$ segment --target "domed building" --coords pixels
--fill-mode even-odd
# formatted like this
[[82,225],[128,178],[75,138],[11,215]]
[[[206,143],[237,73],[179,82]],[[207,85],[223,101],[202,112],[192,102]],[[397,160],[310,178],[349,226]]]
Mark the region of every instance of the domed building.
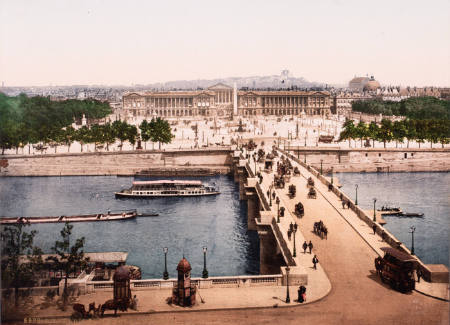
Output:
[[379,82],[375,80],[373,76],[371,76],[371,77],[367,83],[365,84],[363,89],[364,91],[373,92],[377,91],[377,89],[381,88],[380,84]]

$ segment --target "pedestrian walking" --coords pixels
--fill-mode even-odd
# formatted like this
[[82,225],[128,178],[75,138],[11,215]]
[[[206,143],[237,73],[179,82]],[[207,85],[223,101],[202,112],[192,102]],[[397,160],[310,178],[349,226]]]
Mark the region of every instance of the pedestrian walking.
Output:
[[347,208],[350,209],[350,201],[347,201]]
[[385,231],[383,230],[381,234],[382,241],[386,240],[385,239]]
[[416,272],[417,278],[417,282],[420,282],[420,280],[422,276],[422,272],[420,268],[418,268]]
[[345,208],[346,203],[344,199],[342,202],[342,208],[345,209]]
[[319,261],[317,257],[316,256],[315,254],[312,260],[313,265],[314,269],[318,269],[316,267],[316,265]]
[[375,223],[374,223],[372,227],[374,235],[376,234],[376,231],[377,227]]
[[302,246],[303,250],[304,250],[304,254],[306,254],[306,251],[308,247],[308,245],[306,241],[305,240]]
[[309,252],[311,254],[313,246],[312,242],[310,240],[308,244]]

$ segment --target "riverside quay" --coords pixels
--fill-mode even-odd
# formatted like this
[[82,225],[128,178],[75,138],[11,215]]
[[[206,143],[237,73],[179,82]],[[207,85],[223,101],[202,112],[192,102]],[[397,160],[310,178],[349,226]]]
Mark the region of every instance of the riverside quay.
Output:
[[270,115],[282,116],[289,115],[293,116],[301,114],[327,116],[331,114],[330,105],[330,93],[324,91],[244,91],[222,84],[217,84],[204,90],[190,91],[136,92],[127,93],[123,95],[123,109],[134,116],[181,117],[192,116],[227,117],[239,115],[241,116]]

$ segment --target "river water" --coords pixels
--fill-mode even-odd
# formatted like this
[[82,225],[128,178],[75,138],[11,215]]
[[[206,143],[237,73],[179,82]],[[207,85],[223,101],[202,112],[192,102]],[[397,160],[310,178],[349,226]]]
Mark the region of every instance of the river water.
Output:
[[383,205],[399,207],[405,212],[424,213],[424,218],[411,218],[388,216],[383,217],[388,223],[384,226],[410,249],[412,238],[410,231],[411,225],[416,228],[414,235],[415,254],[426,264],[444,264],[449,266],[450,203],[450,174],[445,172],[417,172],[415,173],[340,173],[336,175],[343,186],[342,190],[354,200],[355,196],[355,185],[358,184],[358,204],[363,208],[373,210],[373,198],[377,199],[375,207],[379,208]]
[[[104,213],[108,210],[136,209],[140,212],[158,213],[159,217],[139,217],[133,220],[101,222],[74,223],[73,238],[86,237],[85,251],[93,252],[108,251],[129,251],[127,263],[141,267],[143,278],[161,278],[164,270],[164,261],[163,246],[168,247],[168,270],[171,277],[176,276],[176,265],[184,255],[191,263],[193,276],[201,276],[203,268],[203,246],[207,246],[207,266],[210,276],[259,274],[259,244],[257,232],[247,230],[247,218],[246,201],[239,201],[239,189],[230,176],[220,176],[197,178],[208,183],[216,182],[222,194],[216,196],[169,198],[135,199],[115,199],[114,192],[131,186],[132,177],[99,176],[81,177],[0,177],[0,216],[51,216],[96,213]],[[64,224],[35,224],[26,229],[38,229],[34,243],[49,254]]]

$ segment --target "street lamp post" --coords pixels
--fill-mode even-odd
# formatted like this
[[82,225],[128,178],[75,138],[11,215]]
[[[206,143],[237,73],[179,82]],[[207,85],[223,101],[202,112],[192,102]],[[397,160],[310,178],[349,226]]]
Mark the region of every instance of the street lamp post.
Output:
[[280,201],[279,197],[276,197],[277,211],[277,223],[280,223],[280,214],[279,207]]
[[163,250],[165,257],[165,269],[163,275],[163,279],[166,280],[170,277],[169,276],[167,269],[167,258],[168,248],[166,247],[164,247]]
[[286,303],[290,303],[289,286],[289,273],[290,269],[288,265],[286,268],[287,289],[286,296]]
[[204,260],[204,268],[202,274],[202,278],[208,278],[208,272],[206,266],[206,257],[207,247],[205,246],[203,246]]
[[377,199],[375,198],[373,198],[374,205],[373,220],[375,223],[376,221],[376,203]]
[[270,201],[269,205],[271,208],[272,204],[272,195],[273,181],[272,183],[269,187],[269,197]]
[[296,257],[297,253],[296,255],[296,244],[295,237],[298,227],[297,223],[295,223],[293,229],[293,236],[294,242],[293,253],[293,257]]
[[331,167],[331,183],[333,186],[333,167]]
[[320,162],[321,163],[320,168],[320,175],[324,174],[323,173],[323,159],[321,159]]
[[414,248],[414,233],[416,229],[415,226],[411,226],[410,229],[411,231],[410,232],[412,236],[412,241],[411,254],[414,255],[415,255]]
[[356,195],[355,200],[355,205],[358,205],[358,187],[359,187],[357,183],[355,186]]

